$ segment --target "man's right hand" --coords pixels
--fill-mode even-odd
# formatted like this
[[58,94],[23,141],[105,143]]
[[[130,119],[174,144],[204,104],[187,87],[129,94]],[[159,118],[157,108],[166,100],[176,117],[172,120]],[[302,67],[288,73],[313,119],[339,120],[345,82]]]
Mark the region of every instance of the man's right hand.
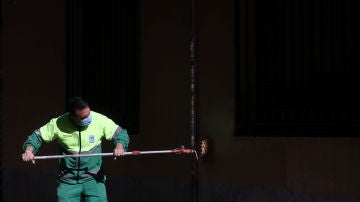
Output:
[[34,155],[32,152],[33,151],[28,150],[24,150],[26,151],[22,154],[22,157],[23,161],[29,162],[27,161],[32,161],[33,164],[35,164]]

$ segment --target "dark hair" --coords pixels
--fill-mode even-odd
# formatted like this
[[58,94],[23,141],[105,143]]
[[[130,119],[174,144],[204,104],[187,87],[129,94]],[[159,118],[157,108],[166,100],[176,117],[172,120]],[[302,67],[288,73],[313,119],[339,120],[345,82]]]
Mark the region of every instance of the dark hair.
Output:
[[87,101],[84,100],[80,97],[75,97],[71,98],[68,102],[67,108],[68,108],[67,110],[69,111],[70,115],[74,115],[76,110],[80,110],[85,108],[89,106],[87,102]]

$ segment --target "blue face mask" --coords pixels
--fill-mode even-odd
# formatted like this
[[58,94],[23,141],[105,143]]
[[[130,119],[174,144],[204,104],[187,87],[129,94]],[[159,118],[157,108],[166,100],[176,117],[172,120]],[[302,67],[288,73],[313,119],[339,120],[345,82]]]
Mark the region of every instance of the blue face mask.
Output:
[[87,126],[91,123],[92,119],[91,113],[88,117],[80,121],[80,126],[84,126],[82,127]]

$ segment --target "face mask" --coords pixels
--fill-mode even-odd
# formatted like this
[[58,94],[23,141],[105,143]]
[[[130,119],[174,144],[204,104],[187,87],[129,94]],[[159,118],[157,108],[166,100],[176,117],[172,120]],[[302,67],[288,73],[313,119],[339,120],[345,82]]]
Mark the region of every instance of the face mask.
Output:
[[92,119],[91,113],[88,117],[80,121],[80,126],[87,126],[91,123]]

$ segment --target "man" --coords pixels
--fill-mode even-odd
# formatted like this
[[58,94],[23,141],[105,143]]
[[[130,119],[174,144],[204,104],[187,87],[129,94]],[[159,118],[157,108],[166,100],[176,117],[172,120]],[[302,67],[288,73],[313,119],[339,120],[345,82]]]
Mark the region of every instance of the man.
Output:
[[[129,137],[126,130],[115,124],[112,120],[101,114],[90,110],[88,103],[79,97],[73,97],[68,103],[68,112],[61,116],[52,119],[46,124],[33,132],[23,144],[23,148],[24,152],[22,156],[23,161],[31,161],[35,164],[34,156],[42,144],[57,140],[60,147],[60,152],[62,155],[83,153],[102,153],[101,144],[102,139],[112,140],[116,146],[113,152],[115,157],[122,156],[128,147]],[[57,194],[59,202],[78,202],[82,199],[87,202],[96,201],[107,201],[106,189],[104,184],[105,180],[105,176],[103,171],[102,160],[101,156],[94,157],[64,158],[59,161],[58,183]]]

